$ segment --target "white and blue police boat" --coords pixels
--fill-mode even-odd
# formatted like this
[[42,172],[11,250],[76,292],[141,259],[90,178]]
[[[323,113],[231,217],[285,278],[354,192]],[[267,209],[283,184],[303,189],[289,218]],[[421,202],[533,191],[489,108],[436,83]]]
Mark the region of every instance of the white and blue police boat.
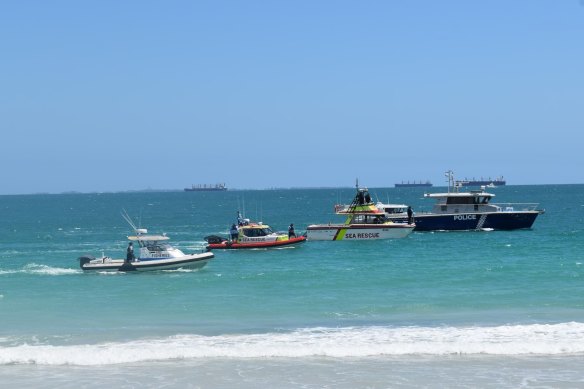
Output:
[[[454,179],[452,170],[445,173],[448,178],[448,193],[427,193],[423,197],[437,200],[430,212],[416,212],[414,216],[415,231],[486,230],[504,230],[527,229],[531,228],[538,215],[542,214],[545,210],[538,209],[539,203],[490,203],[496,194],[486,192],[484,186],[479,189],[466,192],[459,192],[460,187]],[[387,204],[377,203],[377,207],[385,212],[387,219],[399,221],[407,221],[407,206],[400,204]]]
[[137,257],[122,259],[115,259],[108,256],[104,256],[97,258],[90,255],[85,255],[78,258],[79,260],[81,269],[85,271],[106,271],[137,272],[163,270],[190,269],[199,269],[205,266],[215,255],[210,252],[205,252],[186,254],[182,251],[168,244],[169,237],[165,234],[157,235],[148,234],[146,229],[136,227],[127,214],[122,215],[134,229],[135,235],[128,236],[128,240],[133,244],[136,243],[139,247]]

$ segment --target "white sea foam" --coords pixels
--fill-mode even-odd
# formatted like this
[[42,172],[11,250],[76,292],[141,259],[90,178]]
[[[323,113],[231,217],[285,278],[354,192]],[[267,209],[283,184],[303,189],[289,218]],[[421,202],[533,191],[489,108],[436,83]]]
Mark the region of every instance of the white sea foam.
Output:
[[24,269],[27,272],[35,274],[57,275],[74,274],[80,273],[81,271],[80,269],[64,268],[53,267],[45,265],[32,263],[25,266]]
[[176,269],[162,270],[162,272],[169,273],[190,273],[198,271],[198,269],[190,269],[178,268],[180,269]]
[[493,355],[555,355],[584,353],[584,323],[571,322],[556,324],[513,325],[490,327],[362,327],[340,328],[313,328],[281,333],[223,335],[217,336],[179,335],[156,339],[145,339],[125,342],[62,346],[21,344],[9,347],[0,347],[0,365],[11,364],[68,365],[99,365],[180,359],[213,358],[259,358],[274,357],[303,358],[316,356],[342,358],[406,355],[488,354]]

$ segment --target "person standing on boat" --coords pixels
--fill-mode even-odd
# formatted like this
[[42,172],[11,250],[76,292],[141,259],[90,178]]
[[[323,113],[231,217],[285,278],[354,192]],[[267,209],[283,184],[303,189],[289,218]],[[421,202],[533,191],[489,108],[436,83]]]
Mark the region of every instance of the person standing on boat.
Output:
[[237,220],[238,226],[242,226],[244,223],[243,219],[239,210],[237,213]]
[[133,261],[135,258],[134,253],[133,244],[134,243],[130,242],[129,243],[127,250],[126,260],[125,263],[129,263]]
[[407,210],[408,220],[408,224],[412,224],[414,220],[413,217],[413,211],[411,207],[412,206],[408,206]]
[[293,223],[291,223],[288,230],[288,235],[289,239],[293,237],[296,238],[296,233],[295,235],[294,227]]
[[232,242],[236,242],[238,238],[238,232],[239,234],[238,227],[234,224],[233,223],[230,229],[230,233]]

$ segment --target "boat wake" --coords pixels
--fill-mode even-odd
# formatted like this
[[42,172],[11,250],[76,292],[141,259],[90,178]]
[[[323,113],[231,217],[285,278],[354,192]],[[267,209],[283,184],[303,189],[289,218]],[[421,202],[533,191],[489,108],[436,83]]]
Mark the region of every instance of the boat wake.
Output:
[[19,273],[25,274],[48,275],[55,276],[77,274],[83,273],[78,269],[53,267],[40,264],[32,263],[25,265],[22,269],[4,270],[0,270],[0,275],[20,274]]
[[179,268],[177,269],[161,270],[161,272],[166,273],[192,273],[197,272],[201,269],[193,269],[183,268]]
[[491,327],[376,327],[319,328],[301,329],[289,332],[279,332],[256,334],[233,334],[216,336],[178,335],[162,338],[151,338],[123,342],[74,345],[34,345],[14,339],[4,339],[0,344],[0,365],[14,364],[63,365],[105,365],[127,363],[205,358],[263,358],[276,357],[295,358],[318,357],[349,358],[412,355],[520,355],[571,355],[584,353],[584,323],[571,322],[554,324],[508,325]]

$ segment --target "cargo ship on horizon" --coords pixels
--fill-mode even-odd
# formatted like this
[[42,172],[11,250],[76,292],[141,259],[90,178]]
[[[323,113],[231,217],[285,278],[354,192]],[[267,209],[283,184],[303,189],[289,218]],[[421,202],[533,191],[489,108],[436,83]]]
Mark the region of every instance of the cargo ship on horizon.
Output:
[[482,176],[479,181],[473,177],[473,179],[468,179],[466,178],[462,180],[458,180],[457,183],[458,186],[482,186],[491,187],[506,186],[506,181],[503,176],[500,176],[492,180],[491,178],[485,179]]
[[214,184],[216,185],[208,184],[210,185],[204,184],[200,184],[196,185],[194,184],[189,188],[184,188],[184,191],[188,192],[193,191],[227,191],[227,188],[224,182],[219,184]]
[[422,182],[421,180],[417,182],[415,180],[411,182],[410,181],[398,183],[394,184],[396,188],[405,187],[432,187],[433,185],[430,181],[426,180],[428,181]]

